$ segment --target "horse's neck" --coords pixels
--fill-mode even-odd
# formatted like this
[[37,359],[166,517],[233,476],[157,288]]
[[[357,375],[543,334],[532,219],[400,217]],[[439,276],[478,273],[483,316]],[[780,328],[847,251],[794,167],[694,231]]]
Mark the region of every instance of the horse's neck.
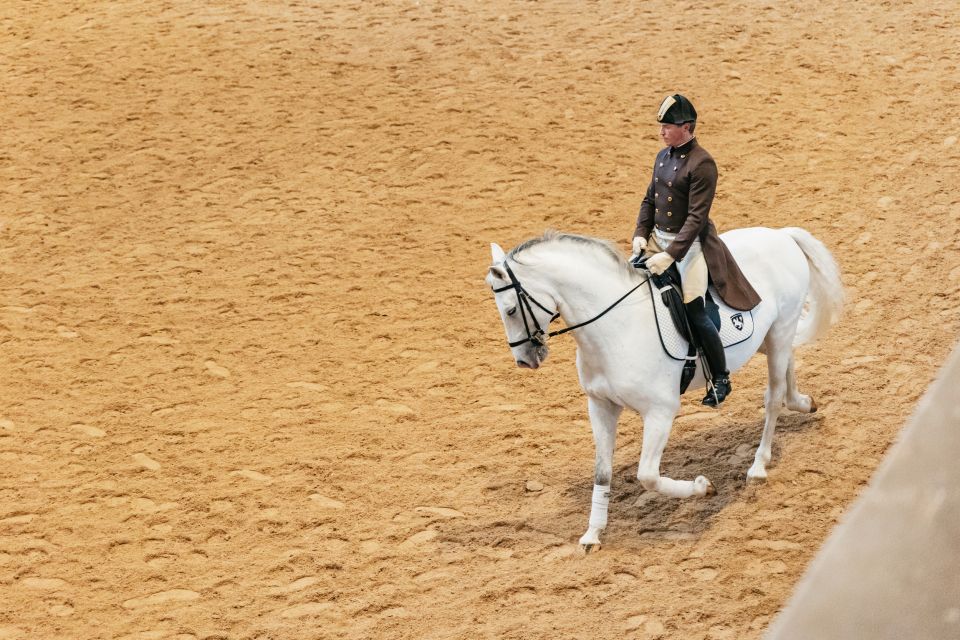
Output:
[[[570,260],[558,260],[553,264],[549,264],[545,271],[551,274],[551,285],[555,291],[561,315],[565,323],[569,326],[590,320],[603,312],[613,303],[630,290],[643,282],[640,278],[631,276],[619,266],[606,261],[585,261],[572,264]],[[637,306],[649,306],[649,295],[645,286],[641,286],[601,319],[576,330],[574,334],[581,349],[591,352],[615,349],[617,341],[625,338],[624,332],[631,333],[644,330],[641,316]]]

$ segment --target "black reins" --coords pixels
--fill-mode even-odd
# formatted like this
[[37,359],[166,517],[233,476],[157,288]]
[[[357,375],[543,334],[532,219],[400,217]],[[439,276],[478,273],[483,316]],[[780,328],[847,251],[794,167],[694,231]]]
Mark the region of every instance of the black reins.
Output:
[[[551,316],[547,326],[560,316],[559,311],[551,311],[533,297],[521,284],[505,259],[503,264],[512,284],[492,290],[495,294],[511,289],[517,290],[518,304],[527,334],[527,338],[507,343],[511,348],[530,342],[537,346],[545,346],[544,336],[549,337],[563,334],[590,324],[601,318],[618,305],[647,281],[646,279],[631,289],[601,312],[589,320],[554,331],[547,333],[540,325],[533,311],[531,302]],[[527,316],[529,315],[536,331],[531,332]]]

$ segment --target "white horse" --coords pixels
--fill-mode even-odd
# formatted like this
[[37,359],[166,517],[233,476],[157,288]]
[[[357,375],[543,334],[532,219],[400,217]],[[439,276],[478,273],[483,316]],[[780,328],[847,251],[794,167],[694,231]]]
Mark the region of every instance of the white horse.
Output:
[[[600,532],[606,527],[617,422],[624,407],[637,411],[643,417],[643,442],[637,477],[645,489],[674,497],[704,496],[714,490],[706,476],[679,481],[660,475],[660,461],[680,404],[679,384],[683,363],[666,355],[659,340],[649,290],[643,283],[648,274],[631,266],[608,241],[548,231],[543,237],[528,240],[506,254],[496,243],[491,245],[493,263],[487,275],[517,366],[537,369],[548,356],[546,327],[558,316],[570,327],[578,345],[576,359],[580,382],[588,398],[588,408],[596,451],[595,479],[588,529],[579,542],[587,550],[600,543]],[[739,370],[758,350],[767,354],[768,384],[765,396],[765,427],[752,465],[747,473],[748,480],[766,479],[776,421],[783,407],[798,412],[816,412],[814,399],[797,391],[792,347],[818,339],[838,319],[844,300],[837,264],[825,246],[802,228],[749,228],[728,232],[721,236],[762,301],[753,311],[755,329],[750,339],[725,349],[729,370]],[[699,370],[689,389],[706,386]],[[612,303],[637,288],[610,309]]]

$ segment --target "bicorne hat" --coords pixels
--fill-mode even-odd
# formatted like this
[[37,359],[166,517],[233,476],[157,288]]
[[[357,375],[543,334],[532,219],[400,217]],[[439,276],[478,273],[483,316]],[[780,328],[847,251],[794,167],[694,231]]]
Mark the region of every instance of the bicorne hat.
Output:
[[657,122],[662,123],[679,125],[687,122],[696,121],[697,115],[695,108],[689,100],[680,94],[675,94],[665,98],[661,104],[657,116]]

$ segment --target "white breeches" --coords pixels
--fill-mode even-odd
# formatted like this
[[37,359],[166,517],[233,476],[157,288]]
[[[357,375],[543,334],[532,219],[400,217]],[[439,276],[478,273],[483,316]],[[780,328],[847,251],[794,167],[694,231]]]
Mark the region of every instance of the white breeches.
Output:
[[[677,265],[681,278],[684,302],[685,304],[691,302],[699,297],[705,297],[708,284],[708,272],[706,262],[702,252],[701,244],[698,239],[692,245],[682,260]],[[648,251],[657,252],[665,250],[677,235],[663,232],[655,228],[648,241]]]

